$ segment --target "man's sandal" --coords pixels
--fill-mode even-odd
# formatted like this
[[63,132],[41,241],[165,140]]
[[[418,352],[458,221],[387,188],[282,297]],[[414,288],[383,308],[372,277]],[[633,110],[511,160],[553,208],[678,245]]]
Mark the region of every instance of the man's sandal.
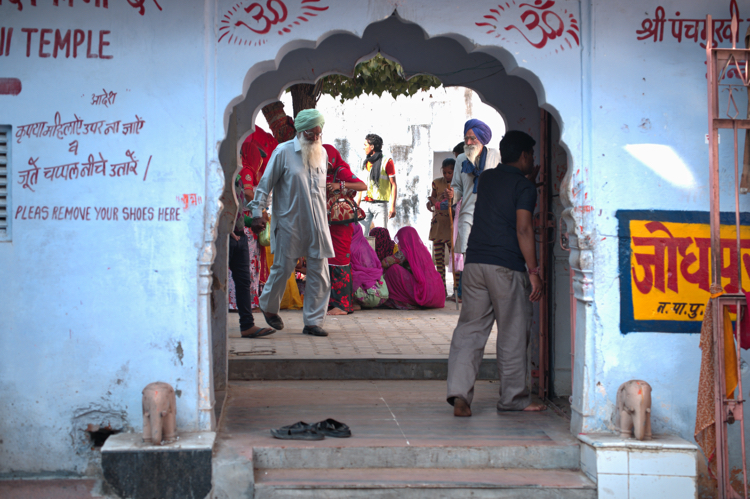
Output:
[[351,430],[347,425],[330,418],[328,419],[314,424],[313,427],[317,432],[329,437],[346,438],[351,436]]
[[320,440],[324,439],[324,435],[315,430],[314,426],[301,421],[292,425],[282,427],[278,429],[271,429],[270,432],[273,437],[279,439],[310,440]]
[[253,333],[244,334],[245,332],[241,332],[241,338],[258,338],[270,335],[276,332],[273,328],[260,328]]

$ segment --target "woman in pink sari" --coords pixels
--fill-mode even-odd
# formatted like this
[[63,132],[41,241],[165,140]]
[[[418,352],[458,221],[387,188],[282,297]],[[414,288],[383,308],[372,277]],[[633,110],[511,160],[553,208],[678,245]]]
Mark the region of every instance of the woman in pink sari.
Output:
[[352,224],[351,256],[352,286],[355,300],[362,308],[373,308],[384,304],[389,296],[383,275],[383,271],[380,260],[376,252],[370,245],[364,235],[360,223]]
[[412,227],[404,227],[397,232],[395,240],[398,245],[399,250],[396,254],[387,257],[381,262],[385,271],[384,275],[389,293],[390,299],[386,302],[386,306],[403,309],[426,308],[443,308],[445,303],[445,295],[443,291],[442,280],[435,267],[430,253],[419,237],[416,230]]

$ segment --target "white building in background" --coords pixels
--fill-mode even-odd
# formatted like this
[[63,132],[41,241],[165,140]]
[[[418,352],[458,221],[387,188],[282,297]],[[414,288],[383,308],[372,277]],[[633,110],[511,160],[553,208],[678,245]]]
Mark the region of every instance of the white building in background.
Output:
[[[316,107],[326,118],[323,140],[336,146],[355,174],[364,177],[362,167],[365,157],[363,149],[364,139],[368,133],[376,133],[384,139],[384,153],[394,158],[397,175],[398,197],[396,218],[389,227],[393,235],[402,226],[412,226],[417,229],[423,241],[431,250],[431,244],[428,238],[432,214],[424,207],[431,192],[431,181],[441,175],[442,159],[453,157],[452,150],[463,138],[464,121],[473,118],[481,119],[491,127],[493,134],[489,147],[497,148],[505,130],[504,118],[492,107],[482,102],[480,96],[470,89],[459,87],[440,87],[408,97],[402,96],[395,98],[385,93],[382,97],[366,95],[342,103],[337,99],[323,94]],[[288,114],[292,113],[291,93],[285,92],[280,96]],[[260,112],[254,122],[269,132],[269,126]]]

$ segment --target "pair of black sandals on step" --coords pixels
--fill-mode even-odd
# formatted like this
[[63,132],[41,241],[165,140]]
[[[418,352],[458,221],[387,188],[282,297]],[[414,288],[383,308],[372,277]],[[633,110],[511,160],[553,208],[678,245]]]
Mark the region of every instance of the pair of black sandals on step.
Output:
[[275,438],[280,439],[309,440],[323,440],[325,437],[346,438],[351,436],[351,430],[347,425],[330,418],[326,420],[311,425],[301,421],[292,425],[270,430],[271,435]]

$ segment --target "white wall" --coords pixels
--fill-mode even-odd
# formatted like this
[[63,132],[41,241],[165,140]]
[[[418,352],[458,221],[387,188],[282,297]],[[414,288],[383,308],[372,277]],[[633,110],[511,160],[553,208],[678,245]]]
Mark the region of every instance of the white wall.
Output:
[[[0,95],[1,123],[17,127],[42,121],[52,123],[57,111],[64,123],[78,116],[85,122],[144,119],[139,135],[78,135],[78,155],[70,151],[72,138],[28,137],[12,142],[12,241],[0,243],[0,400],[0,473],[85,472],[92,456],[81,443],[81,426],[110,419],[125,427],[140,428],[140,391],[148,381],[171,381],[179,391],[178,424],[182,430],[196,429],[200,418],[198,387],[204,369],[199,368],[201,316],[197,260],[205,251],[205,231],[215,210],[208,197],[218,142],[227,134],[230,113],[256,78],[270,76],[288,52],[305,47],[312,49],[338,31],[362,36],[367,26],[397,12],[406,22],[421,25],[427,38],[450,37],[469,51],[491,54],[505,67],[504,82],[516,78],[528,82],[539,105],[552,112],[561,127],[561,147],[567,152],[569,173],[560,186],[564,205],[580,208],[565,215],[571,224],[577,307],[574,431],[606,430],[618,385],[629,378],[644,378],[654,385],[654,429],[691,438],[699,354],[696,335],[655,333],[620,334],[616,210],[634,208],[708,210],[704,50],[693,40],[676,41],[667,21],[662,41],[638,40],[637,33],[660,5],[670,18],[728,17],[729,1],[639,1],[623,4],[554,0],[548,8],[566,27],[555,39],[523,24],[521,2],[495,13],[497,2],[485,1],[468,6],[450,1],[390,0],[381,2],[320,0],[316,17],[306,14],[302,3],[288,0],[288,25],[275,24],[264,34],[244,34],[226,19],[249,21],[235,1],[143,2],[143,14],[126,2],[60,4],[25,1],[0,3],[0,30],[14,28],[10,50],[0,56],[2,76],[20,79],[24,88],[19,95]],[[424,197],[434,150],[450,150],[459,139],[466,108],[447,111],[437,105],[414,111],[412,129],[404,123],[381,130],[387,145],[411,148],[412,167],[421,179],[412,192]],[[89,154],[102,154],[110,163],[125,162],[128,149],[140,160],[136,176],[45,180],[43,168],[85,161]],[[94,206],[178,208],[183,194],[200,195],[202,203],[180,210],[180,221],[96,221]],[[92,55],[98,52],[98,33],[104,30],[102,53],[113,59],[87,57],[85,40],[77,57],[43,57],[54,48],[54,29],[92,31]],[[15,218],[18,206],[84,206],[93,209],[90,221]],[[667,161],[650,166],[636,159],[624,147],[643,144],[665,145],[681,158],[684,170]],[[514,100],[492,77],[469,83],[486,100]],[[526,115],[538,120],[538,109],[516,105],[506,117],[509,128],[523,128]],[[42,170],[33,192],[18,183],[32,158]],[[327,137],[346,137],[352,145],[351,163],[367,129],[335,134],[329,126]],[[105,89],[118,94],[110,107],[91,105],[91,97]],[[334,114],[329,124],[360,125],[358,118]],[[42,30],[51,44],[39,47],[41,31],[30,33],[28,56],[24,28]],[[427,217],[419,200],[416,222],[422,228]],[[731,209],[731,196],[722,191],[722,208]],[[741,110],[748,103],[742,93],[735,95]],[[411,118],[406,106],[390,113]],[[298,77],[314,80],[320,74],[312,71]],[[294,80],[274,84],[278,92]],[[452,127],[435,126],[455,118]],[[144,182],[146,159],[152,160]]]
[[[176,197],[193,193],[205,200],[205,169],[204,10],[201,2],[162,2],[163,12],[147,2],[143,16],[125,2],[110,2],[107,9],[82,2],[56,7],[49,2],[22,1],[23,11],[5,1],[0,7],[0,27],[14,28],[9,54],[0,58],[1,76],[18,78],[22,83],[20,95],[0,95],[0,122],[13,125],[11,184],[12,241],[0,243],[0,454],[0,475],[48,472],[83,473],[95,458],[84,432],[88,424],[112,424],[114,428],[141,429],[141,390],[147,383],[159,380],[171,383],[177,391],[178,427],[184,431],[198,428],[197,357],[197,260],[202,238],[205,203],[183,209]],[[92,30],[95,38],[92,53],[97,53],[99,30],[107,30],[103,53],[112,59],[87,58],[85,41],[76,56],[40,57],[39,32],[32,33],[28,57],[25,29]],[[63,123],[78,117],[85,123],[122,120],[118,133],[56,137],[15,137],[20,126],[43,121],[53,124],[58,111]],[[85,162],[91,153],[99,160],[99,152],[108,161],[106,173],[84,178],[45,178],[45,167]],[[53,220],[56,207],[89,207],[87,220]],[[129,161],[125,151],[133,151],[138,162],[135,174],[110,177],[110,165]],[[38,182],[30,188],[22,188],[20,172],[29,169],[30,157],[38,162]],[[153,208],[153,220],[124,220],[125,207]],[[103,89],[116,93],[113,103],[92,106],[92,94],[103,94]],[[96,207],[118,208],[118,220],[97,220]],[[123,135],[123,123],[135,121],[136,114],[145,122],[139,133]],[[23,208],[46,207],[46,219],[23,219]],[[179,221],[158,221],[159,208],[179,211]],[[53,53],[55,31],[44,36],[53,43],[42,47],[42,53]],[[77,154],[70,149],[74,139],[78,145]]]
[[[593,231],[596,303],[594,337],[595,350],[589,353],[593,365],[590,383],[596,385],[584,410],[593,414],[591,429],[611,429],[609,420],[619,384],[633,378],[645,379],[653,386],[652,424],[656,433],[676,433],[689,440],[693,440],[700,360],[699,335],[679,333],[620,333],[619,279],[630,276],[618,276],[618,234],[616,210],[627,209],[709,211],[708,147],[704,139],[707,129],[706,50],[693,40],[678,41],[671,34],[671,22],[667,22],[662,41],[636,40],[643,19],[654,17],[656,3],[641,1],[627,7],[610,4],[597,5],[594,10],[596,45],[592,53],[592,128],[591,185],[586,189],[595,222]],[[705,19],[707,13],[720,20],[730,16],[728,2],[660,2],[668,19],[676,19],[675,12],[680,10],[682,19]],[[722,210],[733,211],[731,136],[724,135],[721,142],[722,182]],[[662,146],[676,156],[653,157],[643,162],[627,151],[650,144]],[[747,110],[747,93],[735,93],[739,109]],[[742,211],[750,208],[747,197],[741,199]],[[631,21],[623,24],[622,17],[637,13]],[[741,17],[745,17],[747,6],[742,4]],[[740,27],[743,34],[747,28],[746,20]],[[720,46],[731,46],[727,40]]]

